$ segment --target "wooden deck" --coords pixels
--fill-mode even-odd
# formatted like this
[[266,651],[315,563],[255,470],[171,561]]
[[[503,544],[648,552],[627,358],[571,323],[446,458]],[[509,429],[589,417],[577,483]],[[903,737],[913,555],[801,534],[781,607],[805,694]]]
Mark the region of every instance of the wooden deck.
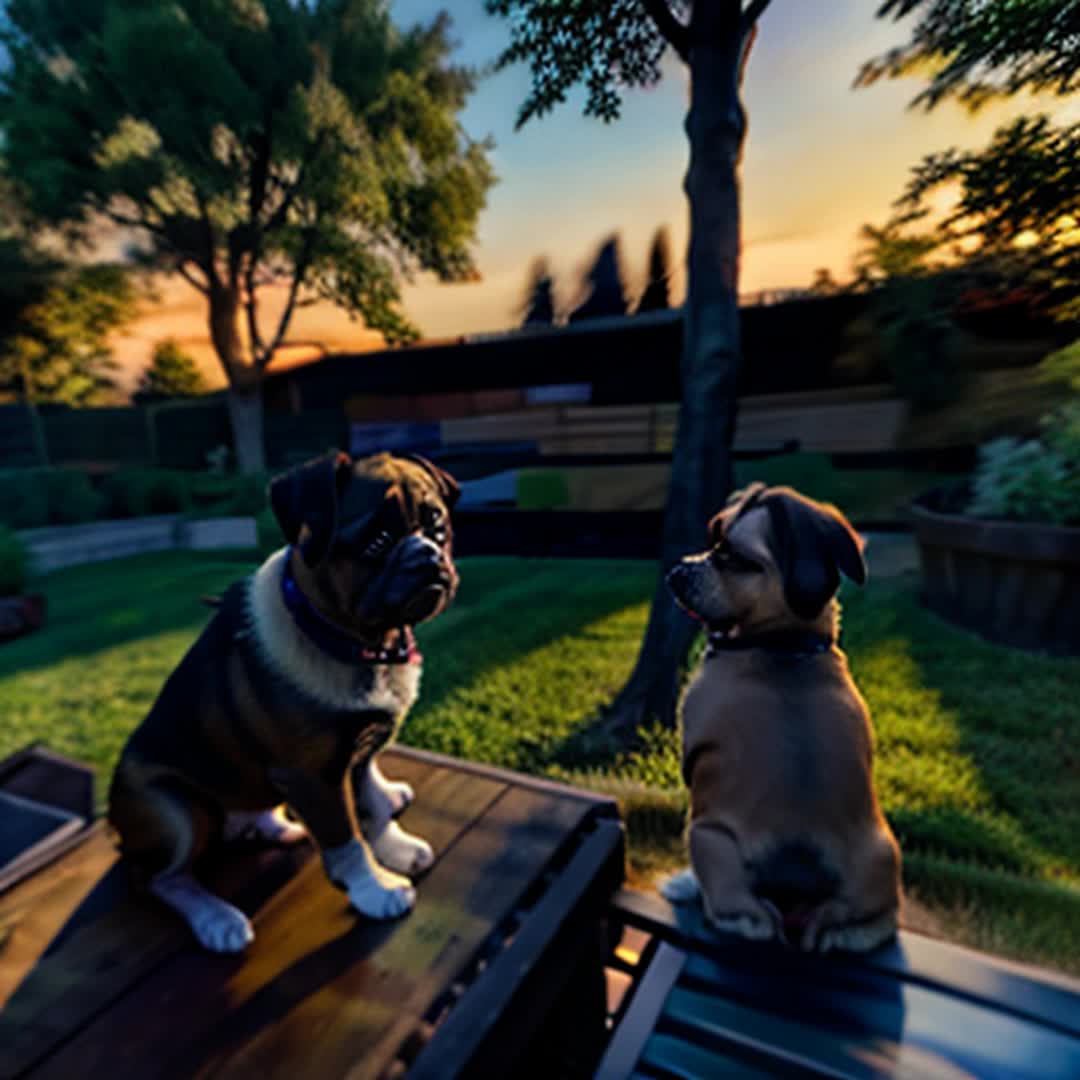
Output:
[[309,843],[291,850],[232,849],[229,859],[207,869],[207,882],[252,916],[257,939],[242,956],[217,956],[201,951],[171,912],[128,896],[111,835],[97,823],[83,842],[0,898],[0,1077],[48,1078],[241,1076],[374,1078],[384,1076],[529,1075],[545,1053],[561,1052],[557,1033],[576,1027],[558,1018],[568,1007],[593,1041],[588,1053],[598,1055],[604,1036],[602,914],[622,875],[622,833],[612,802],[570,788],[397,748],[385,756],[387,775],[410,781],[417,793],[403,823],[432,842],[438,860],[419,885],[416,909],[403,920],[379,924],[357,917],[343,894],[329,885]]

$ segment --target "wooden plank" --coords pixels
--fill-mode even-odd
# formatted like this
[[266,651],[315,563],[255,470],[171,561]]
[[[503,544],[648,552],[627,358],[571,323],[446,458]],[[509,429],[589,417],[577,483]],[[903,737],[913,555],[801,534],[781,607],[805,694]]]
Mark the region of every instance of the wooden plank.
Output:
[[[329,885],[309,844],[286,852],[260,852],[234,861],[234,874],[261,862],[285,863],[284,872],[269,878],[265,864],[256,880],[239,897],[223,875],[209,878],[214,891],[229,897],[253,917],[257,942],[242,956],[214,956],[199,948],[179,920],[163,909],[130,901],[91,925],[54,960],[68,981],[68,994],[54,996],[52,1011],[70,1015],[73,996],[104,994],[97,1010],[79,1009],[62,1034],[47,1044],[53,1055],[34,1070],[33,1076],[113,1076],[118,1068],[122,1074],[147,1076],[172,1070],[177,1052],[197,1045],[200,1033],[228,1023],[237,1010],[291,966],[301,966],[308,954],[323,948],[323,960],[334,964],[334,940],[366,927],[383,936],[388,924],[361,923],[340,892]],[[407,779],[416,786],[418,802],[406,812],[406,823],[429,833],[436,849],[445,849],[506,786],[492,783],[472,785],[472,795],[463,792],[460,778],[422,763],[397,763],[386,770],[392,778]],[[154,927],[160,939],[145,957],[127,962],[103,988],[100,953],[113,954],[136,948]],[[160,1048],[172,1046],[172,1054],[159,1055]]]
[[[601,905],[623,878],[623,829],[616,821],[601,821],[572,857],[526,919],[510,946],[488,967],[439,1029],[435,1038],[409,1070],[411,1080],[435,1080],[464,1073],[482,1041],[490,1036],[491,1021],[512,1001],[540,963],[546,949],[554,941],[564,924],[587,903],[588,898]],[[491,1074],[491,1068],[477,1069],[474,1063],[471,1071]]]
[[94,782],[93,769],[54,753],[42,746],[36,744],[24,748],[0,762],[0,788],[9,793],[57,807],[89,820],[93,817],[95,809]]
[[665,1003],[681,972],[686,960],[684,952],[662,941],[641,980],[602,1060],[596,1074],[596,1080],[622,1080],[633,1071],[655,1027]]
[[[888,1061],[912,1064],[912,1068],[941,1072],[948,1061],[977,1063],[972,1071],[1007,1065],[1008,1075],[1028,1075],[1024,1054],[1036,1055],[1043,1075],[1080,1075],[1080,982],[1065,977],[1019,966],[902,931],[896,944],[862,957],[843,956],[811,957],[766,946],[755,946],[719,934],[706,927],[696,905],[678,909],[659,898],[622,889],[613,902],[619,918],[693,952],[702,964],[714,964],[709,980],[717,992],[746,1003],[755,1001],[762,1014],[782,1014],[788,1006],[805,1014],[815,1003],[847,1018],[846,1023],[870,1030]],[[742,1015],[730,1023],[742,1033],[755,1026]],[[770,995],[778,980],[788,988],[782,1000]],[[687,975],[699,964],[696,959],[687,964]],[[780,1035],[761,1036],[766,1043]]]
[[[88,833],[85,843],[63,860],[26,881],[16,890],[9,891],[0,901],[0,1010],[4,1007],[26,975],[44,953],[56,935],[117,858],[117,853],[105,830],[99,826]],[[14,1022],[5,1009],[0,1015],[0,1065],[5,1064],[5,1050],[10,1048],[13,1030],[8,1027]]]
[[617,807],[612,797],[539,777],[530,776],[494,766],[455,758],[427,750],[397,744],[385,752],[384,757],[388,760],[410,760],[454,770],[532,791],[588,803],[594,806],[597,813],[607,816],[618,816]]
[[393,929],[378,949],[352,950],[344,939],[334,942],[336,968],[295,994],[280,979],[275,988],[287,1005],[259,1022],[259,1030],[241,1046],[207,1056],[198,1075],[295,1078],[299,1060],[308,1075],[362,1080],[379,1076],[443,990],[464,971],[494,927],[511,911],[548,861],[588,812],[581,803],[514,788],[501,797],[420,884],[417,908]]
[[[82,920],[76,911],[61,947],[49,951],[27,976],[9,1001],[1,1023],[5,1034],[10,1024],[11,1038],[0,1038],[0,1075],[18,1075],[48,1055],[178,953],[197,949],[185,924],[163,907],[128,895],[119,864],[100,878],[84,904],[91,910]],[[268,850],[236,859],[206,876],[214,889],[251,915],[312,857],[307,844],[288,850]]]
[[[792,1066],[809,1070],[811,1075],[858,1077],[866,1075],[868,1062],[874,1061],[882,1072],[941,1077],[1000,1075],[1029,1080],[1075,1077],[1080,1069],[1080,1047],[1075,1040],[1037,1024],[959,997],[866,972],[812,957],[792,968],[796,974],[786,979],[766,962],[759,968],[730,969],[723,961],[702,958],[692,973],[690,962],[663,1010],[662,1026],[702,1046],[713,1046],[723,1053],[744,1054],[784,1072]],[[775,991],[780,983],[786,988],[782,996]]]
[[778,1074],[775,1067],[757,1067],[729,1056],[721,1055],[714,1049],[697,1046],[673,1035],[654,1034],[649,1038],[641,1060],[641,1068],[649,1070],[630,1074],[617,1074],[621,1077],[632,1074],[632,1080],[646,1080],[659,1076],[669,1080],[699,1080],[706,1077],[721,1077],[725,1080],[774,1080],[780,1074],[788,1080],[800,1074],[790,1071]]

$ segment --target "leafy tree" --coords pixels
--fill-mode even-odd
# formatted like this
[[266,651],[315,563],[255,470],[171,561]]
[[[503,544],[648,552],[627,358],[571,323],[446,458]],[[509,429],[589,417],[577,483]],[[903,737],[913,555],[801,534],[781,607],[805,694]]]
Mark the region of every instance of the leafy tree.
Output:
[[[449,63],[448,16],[402,31],[391,22],[384,0],[176,0],[167,4],[112,0],[73,4],[60,0],[8,0],[2,41],[9,58],[0,77],[0,114],[9,174],[28,206],[43,220],[84,238],[103,218],[140,236],[144,263],[181,275],[206,298],[210,337],[230,386],[230,407],[239,464],[247,471],[260,468],[263,458],[261,388],[263,375],[299,307],[320,298],[335,302],[397,343],[417,334],[401,310],[398,280],[425,269],[450,282],[476,277],[469,248],[492,178],[485,144],[463,137],[456,118],[473,86],[472,73]],[[285,287],[286,305],[276,324],[266,327],[260,299],[275,282]]]
[[1080,319],[1080,123],[1055,127],[1046,115],[1021,117],[998,129],[987,148],[976,151],[951,150],[927,156],[913,171],[913,176],[898,204],[900,225],[926,220],[931,213],[930,197],[947,185],[957,192],[955,207],[920,242],[933,241],[936,250],[961,252],[964,261],[993,265],[1007,287],[1021,281],[1043,293],[1042,306],[1063,321]]
[[816,269],[809,291],[816,296],[833,296],[841,292],[841,287],[835,280],[830,269],[825,267]]
[[138,387],[133,396],[134,401],[139,404],[185,397],[190,397],[205,393],[208,388],[205,380],[192,357],[183,351],[174,339],[170,338],[155,344],[151,362],[141,376]]
[[929,268],[928,257],[939,246],[936,238],[930,235],[910,235],[895,221],[880,227],[865,223],[860,231],[861,244],[854,259],[855,280],[857,284],[872,287],[892,278],[903,278],[926,272]]
[[548,261],[545,257],[538,257],[533,263],[530,270],[525,302],[523,306],[524,314],[522,325],[526,327],[540,325],[553,325],[555,320],[554,295],[553,297],[554,281]]
[[667,227],[661,227],[655,232],[650,249],[648,264],[648,281],[636,308],[636,313],[670,309],[670,283],[672,272],[671,268],[672,262],[669,233]]
[[[691,157],[684,185],[689,201],[690,221],[682,376],[683,394],[662,543],[661,570],[669,569],[681,556],[704,546],[706,520],[722,506],[733,485],[732,456],[740,350],[738,279],[740,244],[739,167],[747,121],[740,98],[743,72],[759,21],[770,0],[677,0],[675,9],[665,0],[485,0],[486,10],[509,21],[511,39],[498,65],[528,63],[533,84],[518,112],[518,126],[564,102],[573,86],[585,86],[585,113],[609,121],[619,116],[624,88],[655,85],[661,77],[661,58],[669,47],[690,71],[690,106],[685,126]],[[633,673],[605,721],[607,731],[625,736],[650,716],[674,724],[679,676],[696,633],[692,622],[677,610],[660,575],[645,636]]]
[[878,9],[879,17],[903,21],[913,17],[914,23],[909,42],[865,64],[857,76],[857,85],[869,85],[883,77],[929,74],[928,85],[916,96],[915,103],[930,109],[945,99],[955,98],[974,110],[988,101],[1026,91],[1068,94],[1080,88],[1080,0],[885,0]]
[[113,265],[67,266],[37,254],[14,256],[14,247],[8,247],[6,257],[23,261],[23,282],[7,281],[5,291],[15,290],[19,307],[9,315],[0,344],[0,381],[15,385],[25,400],[34,403],[61,403],[78,406],[102,404],[112,396],[114,364],[108,339],[111,334],[131,321],[137,313],[138,291],[127,268]]
[[628,304],[623,283],[620,249],[617,235],[613,235],[602,242],[592,265],[584,277],[588,293],[583,303],[569,315],[568,322],[572,323],[593,318],[626,315]]

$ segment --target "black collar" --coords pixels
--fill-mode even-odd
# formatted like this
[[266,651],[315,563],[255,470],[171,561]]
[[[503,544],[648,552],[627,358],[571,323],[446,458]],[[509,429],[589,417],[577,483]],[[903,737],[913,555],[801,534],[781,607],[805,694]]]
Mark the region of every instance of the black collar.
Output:
[[722,652],[757,649],[794,656],[802,656],[826,653],[832,648],[834,641],[831,636],[810,631],[792,630],[783,630],[745,636],[741,635],[729,636],[719,632],[709,632],[707,658]]
[[364,644],[337,627],[322,616],[298,586],[291,569],[291,559],[293,550],[290,546],[286,550],[281,578],[281,593],[283,601],[297,627],[320,651],[341,662],[352,664],[399,664],[420,663],[422,659],[412,630],[408,625],[400,628],[393,643],[388,646],[370,646]]

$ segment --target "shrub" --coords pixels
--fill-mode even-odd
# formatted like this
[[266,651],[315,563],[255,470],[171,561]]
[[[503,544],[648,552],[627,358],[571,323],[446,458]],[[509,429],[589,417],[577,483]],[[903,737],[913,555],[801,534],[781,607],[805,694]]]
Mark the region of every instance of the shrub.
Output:
[[1057,410],[1043,420],[1043,435],[1038,439],[1023,440],[1014,438],[997,439],[980,448],[978,462],[973,479],[973,496],[967,511],[975,516],[1041,522],[1052,524],[1080,524],[1080,403],[1074,402]]
[[158,469],[126,469],[114,473],[107,481],[105,487],[109,502],[109,516],[123,518],[183,512],[189,507],[188,482],[183,472]]
[[43,482],[47,500],[49,524],[78,524],[98,519],[103,516],[108,500],[93,488],[87,475],[76,470],[56,468],[40,471],[39,483]]
[[10,529],[0,525],[0,596],[10,596],[22,594],[29,575],[29,554],[21,539]]
[[14,529],[36,528],[52,524],[74,524],[95,520],[103,515],[107,500],[94,490],[87,475],[76,470],[60,468],[35,468],[0,471],[0,523]]
[[260,474],[225,474],[208,472],[193,475],[189,481],[190,502],[194,513],[200,516],[255,516],[267,506],[267,476]]
[[47,492],[40,480],[40,469],[11,469],[0,471],[0,525],[13,529],[37,528],[48,524],[49,512]]
[[260,554],[265,557],[284,545],[285,541],[278,523],[271,509],[267,507],[259,512],[256,516],[257,544]]

